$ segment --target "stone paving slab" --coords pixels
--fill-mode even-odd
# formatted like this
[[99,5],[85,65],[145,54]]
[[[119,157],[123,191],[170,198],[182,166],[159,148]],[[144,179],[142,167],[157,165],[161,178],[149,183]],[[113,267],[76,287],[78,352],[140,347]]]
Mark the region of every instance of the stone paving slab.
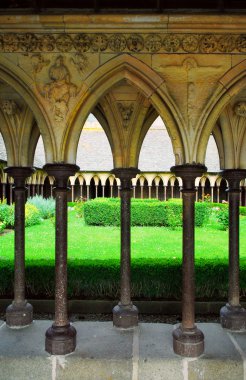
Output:
[[0,380],[29,380],[33,379],[44,380],[246,380],[246,334],[234,334],[222,329],[219,324],[207,323],[197,324],[204,333],[205,337],[205,352],[200,358],[194,359],[181,358],[172,351],[172,332],[175,326],[166,324],[153,324],[141,323],[138,328],[127,331],[117,329],[113,327],[111,322],[75,322],[74,325],[77,330],[77,347],[74,353],[64,356],[52,356],[45,352],[44,348],[45,334],[46,329],[51,325],[51,321],[36,321],[29,327],[17,330],[10,329],[0,320]]

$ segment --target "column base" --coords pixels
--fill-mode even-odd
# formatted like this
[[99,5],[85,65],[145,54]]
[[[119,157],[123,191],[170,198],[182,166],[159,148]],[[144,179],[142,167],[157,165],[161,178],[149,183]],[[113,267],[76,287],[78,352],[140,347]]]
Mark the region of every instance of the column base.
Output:
[[231,306],[230,304],[226,304],[225,306],[221,308],[220,313],[220,322],[222,327],[233,331],[241,332],[245,332],[246,330],[246,311],[241,305],[235,306]]
[[204,351],[204,336],[202,332],[195,326],[191,329],[183,329],[181,325],[178,328],[173,331],[173,349],[176,354],[187,357],[199,357]]
[[16,303],[14,300],[13,303],[7,307],[6,312],[6,325],[11,328],[23,328],[29,326],[33,321],[33,308],[31,304],[27,303],[27,300],[22,303]]
[[113,310],[113,325],[116,327],[125,329],[134,327],[138,325],[138,310],[136,306],[132,304],[126,306],[119,303],[119,304],[114,307]]
[[45,346],[45,350],[49,353],[53,355],[63,355],[68,354],[74,351],[76,347],[76,335],[77,333],[75,328],[69,324],[65,326],[56,326],[54,323],[46,332]]

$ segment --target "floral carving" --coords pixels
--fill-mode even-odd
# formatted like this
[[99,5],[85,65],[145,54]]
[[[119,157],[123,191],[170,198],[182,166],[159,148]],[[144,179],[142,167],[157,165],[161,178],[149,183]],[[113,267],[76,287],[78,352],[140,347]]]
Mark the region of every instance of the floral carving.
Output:
[[145,40],[145,45],[146,49],[150,52],[158,52],[160,49],[162,45],[162,40],[160,35],[155,34],[151,34],[147,36]]
[[178,37],[175,35],[168,35],[164,37],[163,44],[164,49],[168,52],[175,52],[179,49],[180,45],[180,41]]
[[93,51],[98,52],[106,50],[108,45],[108,39],[106,35],[102,34],[98,34],[94,35],[92,40],[92,44],[91,46]]
[[218,47],[219,51],[224,52],[232,52],[235,47],[235,40],[234,36],[230,35],[226,35],[221,37],[220,37],[218,41]]
[[71,82],[70,75],[69,71],[67,67],[64,63],[64,57],[60,56],[56,58],[55,64],[52,65],[49,70],[49,77],[51,81],[45,85],[44,84],[43,93],[45,97],[51,104],[55,119],[58,123],[64,120],[68,111],[68,107],[70,98],[77,96],[77,86]]
[[119,34],[115,34],[111,36],[109,40],[109,48],[113,51],[118,52],[123,51],[126,47],[126,40],[124,36],[125,35]]
[[20,50],[26,52],[30,52],[35,51],[35,50],[37,47],[38,41],[37,37],[33,34],[29,33],[25,34],[20,35],[19,40],[19,46]]
[[211,53],[215,51],[217,47],[217,41],[214,35],[206,35],[202,37],[200,41],[200,48],[201,52],[206,53]]
[[56,42],[54,36],[49,34],[46,34],[42,36],[39,38],[38,44],[38,47],[40,50],[45,52],[45,51],[49,52],[54,50]]
[[86,34],[79,34],[75,37],[74,42],[74,46],[76,50],[77,51],[81,53],[81,52],[85,52],[89,50],[91,43],[89,36]]
[[144,41],[142,37],[140,35],[136,34],[132,34],[127,40],[127,46],[129,50],[134,52],[138,52],[142,50],[144,46]]
[[78,53],[76,53],[72,59],[71,57],[71,63],[73,63],[76,67],[80,74],[82,74],[87,67],[88,65],[88,60],[86,56],[82,54]]
[[56,40],[56,45],[57,49],[61,52],[67,52],[71,50],[73,45],[72,46],[72,41],[70,36],[67,34],[61,34]]
[[195,52],[198,48],[198,38],[196,36],[192,35],[188,35],[183,38],[182,43],[183,50],[187,52]]
[[240,102],[236,104],[234,108],[234,111],[236,115],[242,117],[246,117],[246,102]]
[[246,52],[246,35],[240,35],[237,40],[236,42],[237,48],[240,52]]
[[16,34],[12,33],[8,34],[6,34],[3,36],[4,48],[5,52],[14,52],[18,50],[18,41],[19,43],[18,36]]
[[129,104],[118,103],[118,108],[120,112],[122,119],[123,127],[126,128],[128,127],[134,108],[134,104],[133,103]]

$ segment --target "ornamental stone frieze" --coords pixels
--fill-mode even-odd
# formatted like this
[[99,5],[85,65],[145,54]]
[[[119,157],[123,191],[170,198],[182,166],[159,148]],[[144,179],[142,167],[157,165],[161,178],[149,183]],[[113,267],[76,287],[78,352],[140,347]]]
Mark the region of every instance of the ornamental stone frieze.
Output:
[[41,34],[27,33],[23,34],[11,33],[0,34],[0,52],[12,53],[17,52],[27,53],[30,52],[58,52],[62,53],[75,52],[79,53],[92,52],[131,52],[135,53],[139,52],[154,53],[201,53],[205,54],[224,53],[246,53],[246,34],[183,34],[175,33],[157,34],[159,33],[144,34],[104,33],[94,33],[67,34],[63,33],[57,34]]

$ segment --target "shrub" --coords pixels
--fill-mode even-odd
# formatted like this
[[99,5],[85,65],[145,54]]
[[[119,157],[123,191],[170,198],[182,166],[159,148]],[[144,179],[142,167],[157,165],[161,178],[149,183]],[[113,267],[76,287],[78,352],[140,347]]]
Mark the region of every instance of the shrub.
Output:
[[[139,199],[132,199],[131,206],[131,226],[164,226],[174,228],[182,226],[182,202],[174,202],[170,201],[166,202],[162,202],[158,200],[152,199],[145,200]],[[84,203],[84,213],[85,223],[89,225],[106,226],[120,226],[120,199],[104,198],[98,198]],[[208,221],[209,210],[205,203],[197,203],[195,207],[196,215],[195,222],[197,226],[201,226]]]
[[85,201],[83,199],[79,199],[74,205],[74,208],[76,212],[77,217],[82,218],[84,215],[84,205]]
[[229,219],[228,206],[227,209],[223,208],[218,210],[216,214],[217,219],[222,230],[227,230],[229,225]]
[[38,195],[35,196],[31,198],[29,198],[27,203],[33,205],[39,210],[41,218],[46,219],[48,219],[54,216],[55,214],[55,200],[52,198],[43,198],[42,196]]
[[7,225],[7,221],[9,217],[10,209],[9,211],[10,206],[6,204],[6,199],[2,201],[0,199],[0,222],[5,222]]
[[6,226],[5,223],[6,222],[1,222],[0,220],[0,232],[1,234],[4,230]]
[[26,203],[25,208],[25,226],[31,226],[42,223],[41,222],[41,217],[40,212],[37,207],[29,203]]
[[240,215],[245,216],[246,216],[246,207],[244,206],[240,206],[239,209]]

